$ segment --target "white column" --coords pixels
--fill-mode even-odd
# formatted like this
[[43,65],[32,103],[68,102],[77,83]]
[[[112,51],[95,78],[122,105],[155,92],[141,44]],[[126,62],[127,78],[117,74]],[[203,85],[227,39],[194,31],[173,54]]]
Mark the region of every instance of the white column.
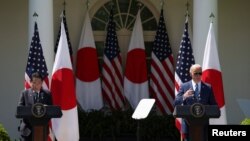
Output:
[[[53,20],[53,0],[29,0],[29,47],[33,35],[34,29],[34,22],[37,21],[40,38],[42,47],[48,70],[49,76],[51,76],[52,69],[54,61],[54,39]],[[34,12],[38,13],[38,17],[33,17]]]
[[214,24],[213,24],[215,35],[216,41],[218,41],[217,38],[217,23],[218,19],[217,12],[217,0],[193,0],[193,49],[195,60],[195,62],[201,65],[202,65],[204,52],[206,41],[207,36],[209,28],[209,25],[211,21],[210,14],[213,13],[215,17],[216,18],[212,18]]

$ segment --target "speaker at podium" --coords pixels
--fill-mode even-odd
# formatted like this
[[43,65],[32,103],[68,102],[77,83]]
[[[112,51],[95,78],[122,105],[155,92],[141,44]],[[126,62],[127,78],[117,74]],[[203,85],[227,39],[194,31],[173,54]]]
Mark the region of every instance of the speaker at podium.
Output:
[[[51,118],[60,118],[62,115],[61,109],[59,106],[51,105],[45,105],[41,103],[37,103],[32,106],[18,106],[17,109],[16,114],[16,118],[24,119],[28,121],[31,125],[33,129],[33,135],[32,140],[35,141],[47,141],[48,131],[48,124]],[[27,131],[23,131],[26,132],[27,134],[29,133],[28,129]],[[23,128],[22,126],[21,128]]]
[[190,141],[207,141],[207,127],[209,123],[209,118],[219,118],[220,116],[220,110],[218,106],[216,105],[204,105],[200,103],[195,103],[191,105],[179,105],[175,106],[174,110],[173,115],[175,118],[182,118],[188,123],[189,127],[189,137]]

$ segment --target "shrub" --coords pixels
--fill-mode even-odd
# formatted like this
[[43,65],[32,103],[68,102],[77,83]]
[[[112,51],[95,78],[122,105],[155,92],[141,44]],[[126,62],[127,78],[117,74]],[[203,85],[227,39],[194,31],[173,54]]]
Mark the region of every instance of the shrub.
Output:
[[10,138],[7,132],[4,128],[2,124],[0,124],[0,141],[10,141]]
[[[133,111],[129,110],[125,111],[94,111],[84,112],[79,110],[79,119],[80,137],[81,139],[86,138],[90,138],[100,140],[104,140],[105,138],[109,138],[113,140],[117,140],[119,138],[127,137],[132,138],[136,138],[137,134],[137,130],[138,122],[132,118]],[[179,132],[175,127],[175,120],[172,115],[168,115],[160,116],[151,111],[148,117],[140,122],[140,137],[144,140],[152,140],[156,141],[158,140],[165,139],[178,140],[179,136]]]
[[241,120],[241,125],[250,125],[250,118],[245,118],[242,122]]

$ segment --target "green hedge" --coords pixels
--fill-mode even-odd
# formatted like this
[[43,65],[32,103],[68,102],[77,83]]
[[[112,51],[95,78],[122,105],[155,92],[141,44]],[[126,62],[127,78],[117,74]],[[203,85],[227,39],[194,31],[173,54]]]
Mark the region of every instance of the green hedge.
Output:
[[0,124],[0,141],[10,141],[10,138],[7,132],[1,123]]
[[[138,121],[131,118],[133,113],[131,110],[123,111],[116,111],[110,112],[96,111],[84,112],[79,110],[79,122],[80,134],[80,138],[99,138],[97,139],[112,138],[114,141],[116,138],[127,137],[132,137],[137,138],[137,133]],[[179,133],[175,126],[175,121],[173,116],[169,115],[163,116],[159,116],[152,112],[147,118],[140,121],[139,125],[140,137],[144,140],[158,140],[163,139],[179,140]]]
[[245,118],[242,122],[241,120],[241,125],[250,125],[250,118]]

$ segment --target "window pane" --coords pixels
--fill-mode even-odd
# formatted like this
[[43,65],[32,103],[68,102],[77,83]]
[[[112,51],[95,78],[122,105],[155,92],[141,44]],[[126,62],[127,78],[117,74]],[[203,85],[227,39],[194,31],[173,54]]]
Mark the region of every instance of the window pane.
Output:
[[104,41],[99,41],[95,42],[95,43],[97,51],[97,54],[98,58],[101,57],[103,57],[104,43]]
[[97,53],[99,66],[99,70],[101,73],[101,70],[103,62],[103,55],[104,45],[104,41],[98,41],[96,42],[95,42]]
[[104,31],[105,29],[106,23],[104,23],[94,18],[93,18],[91,23],[93,30],[97,30]]
[[104,7],[102,7],[96,12],[94,17],[98,17],[96,18],[103,20],[104,21],[108,21],[109,13],[108,14]]
[[157,30],[157,24],[155,19],[152,19],[144,23],[143,24],[143,30],[153,31]]
[[131,4],[129,13],[133,15],[136,15],[138,11],[139,8],[137,4],[136,0],[131,0]]
[[151,55],[153,44],[153,42],[145,42],[145,48],[146,56],[147,60],[146,58],[147,63],[147,67],[148,75],[149,75],[151,71],[150,68],[151,59]]
[[[98,42],[95,42],[96,44],[99,66],[99,67],[101,71],[103,60],[103,56],[104,44],[106,37],[106,28],[108,23],[109,13],[110,10],[113,4],[114,20],[115,24],[116,22],[116,31],[120,30],[122,28],[128,29],[123,31],[128,32],[127,30],[128,30],[132,31],[135,21],[137,13],[139,8],[137,0],[113,0],[106,3],[99,9],[97,11],[92,19],[92,26],[94,31],[98,30],[99,31],[103,32],[103,35],[101,34],[103,37],[103,41],[100,41],[100,36],[100,34],[98,38]],[[151,11],[143,4],[141,4],[141,17],[143,29],[145,31],[156,31],[157,27],[157,21]],[[150,74],[150,69],[151,55],[153,43],[153,41],[149,40],[145,40],[145,48],[147,60],[147,66],[148,74]],[[130,36],[127,32],[125,36]],[[126,48],[125,46],[121,46],[121,47]],[[123,54],[124,56],[124,52],[120,52]]]
[[[125,28],[131,31],[133,28],[136,16],[139,8],[138,3],[136,0],[118,0],[114,1],[110,1],[108,2],[96,12],[94,17],[92,20],[92,24],[93,30],[104,30],[107,25],[109,16],[109,12],[113,4],[114,18],[115,23],[116,21],[117,26],[117,30],[122,29],[120,28]],[[141,14],[141,18],[143,26],[143,30],[156,30],[157,22],[151,11],[144,5],[141,2],[141,10],[142,8]]]
[[153,42],[145,42],[145,47],[146,55],[147,57],[151,57],[152,48],[153,46]]
[[[121,17],[122,17],[123,24],[125,24],[127,17],[128,16],[123,14]],[[124,25],[123,25],[124,27],[126,26]]]
[[122,27],[121,20],[120,21],[120,16],[118,15],[116,16],[114,16],[114,21],[116,22],[117,26],[118,27]]
[[120,0],[118,1],[119,5],[120,11],[122,13],[127,13],[129,5],[129,1],[127,0]]
[[141,20],[144,21],[148,19],[153,17],[153,15],[149,9],[145,7],[144,7],[141,12]]

